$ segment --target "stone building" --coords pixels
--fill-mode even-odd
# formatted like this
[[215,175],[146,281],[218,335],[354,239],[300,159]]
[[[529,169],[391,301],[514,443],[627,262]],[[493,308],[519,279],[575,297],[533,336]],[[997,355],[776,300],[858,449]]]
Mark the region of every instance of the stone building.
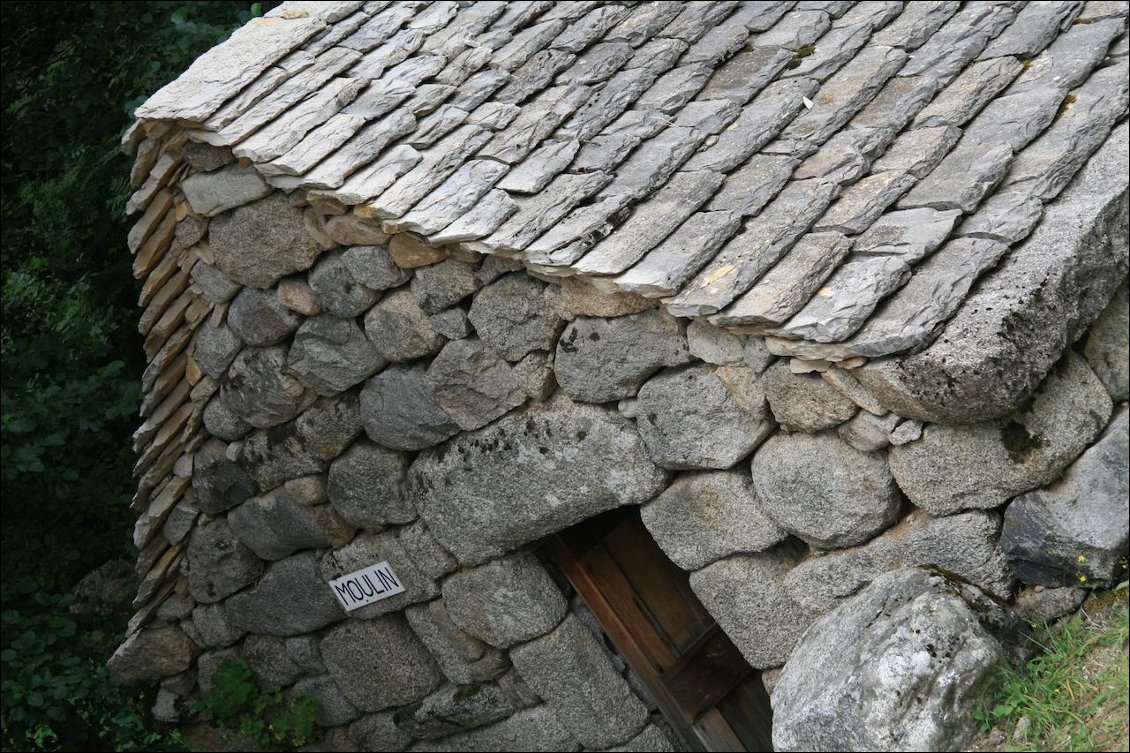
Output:
[[1120,2],[288,2],[242,28],[142,105],[123,145],[136,156],[131,237],[147,357],[137,470],[138,611],[111,665],[125,680],[160,681],[156,717],[190,725],[192,705],[224,658],[243,656],[263,685],[317,698],[320,750],[770,750],[873,749],[958,749],[971,731],[970,711],[1006,644],[1011,612],[1055,618],[1077,606],[1078,585],[1125,578],[1127,535],[1127,4]]

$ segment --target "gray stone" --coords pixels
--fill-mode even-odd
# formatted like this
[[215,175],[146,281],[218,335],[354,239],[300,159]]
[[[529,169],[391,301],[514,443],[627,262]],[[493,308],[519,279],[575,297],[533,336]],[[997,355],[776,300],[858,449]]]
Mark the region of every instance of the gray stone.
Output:
[[889,80],[870,103],[851,119],[850,125],[852,129],[867,129],[875,131],[876,136],[888,142],[911,121],[914,116],[931,101],[940,85],[930,74],[920,76],[896,77]]
[[969,6],[958,13],[936,33],[932,34],[899,73],[904,76],[926,74],[934,75],[942,84],[948,83],[976,58],[990,40],[1012,21],[1015,11],[1004,6]]
[[287,197],[280,192],[276,192],[257,202],[240,207],[233,212],[213,219],[210,225],[210,247],[219,268],[232,279],[244,285],[261,288],[269,287],[282,277],[308,268],[320,252],[320,248],[306,230],[302,210],[291,206]]
[[192,615],[192,622],[203,643],[205,648],[221,648],[231,645],[243,637],[245,631],[232,623],[223,605],[219,603],[212,604],[198,604],[194,609]]
[[613,753],[628,753],[636,751],[671,752],[676,750],[672,741],[664,731],[654,723],[650,723],[637,735],[623,745],[607,749]]
[[787,664],[773,691],[773,749],[785,751],[862,750],[960,750],[979,729],[973,715],[983,700],[1004,653],[1001,644],[980,621],[983,610],[1000,611],[984,598],[972,608],[944,577],[913,568],[905,568],[880,577],[856,597],[819,620],[806,633]]
[[427,604],[415,605],[405,610],[405,614],[413,630],[434,657],[444,675],[452,682],[463,685],[496,678],[510,666],[505,653],[484,643],[465,631],[453,622],[447,611],[443,600],[438,599]]
[[704,266],[713,259],[719,248],[741,228],[741,217],[729,211],[700,212],[693,215],[630,270],[613,279],[619,289],[651,298],[672,295],[677,292]]
[[428,386],[438,405],[465,431],[480,428],[525,402],[527,397],[518,380],[512,373],[510,365],[476,338],[449,342],[428,367],[426,377]]
[[570,615],[555,631],[516,648],[510,653],[515,667],[529,686],[546,699],[560,721],[578,741],[589,747],[604,748],[625,742],[642,730],[647,720],[647,710],[631,692],[627,684],[615,670],[607,655],[591,633]]
[[429,326],[427,315],[410,291],[405,288],[388,295],[367,313],[364,320],[366,333],[378,352],[387,360],[396,362],[413,360],[435,354],[443,347],[444,339]]
[[783,540],[786,534],[763,513],[749,477],[736,472],[709,472],[682,477],[655,499],[641,508],[643,523],[670,559],[685,570],[696,570],[714,561],[735,553],[749,553],[763,551]]
[[692,356],[708,363],[718,365],[748,365],[760,374],[772,363],[772,357],[766,349],[762,339],[732,334],[716,326],[695,319],[687,325],[688,348]]
[[190,667],[199,649],[178,627],[170,625],[145,628],[131,635],[121,644],[107,662],[107,667],[120,682],[131,685],[145,681],[153,681],[180,673]]
[[913,126],[917,129],[944,126],[961,126],[973,118],[986,104],[1007,87],[1023,68],[1023,63],[1008,56],[973,63],[951,83],[924,109],[915,118]]
[[400,450],[418,450],[438,444],[458,433],[459,427],[439,406],[427,384],[425,364],[411,366],[393,365],[369,380],[361,392],[361,410],[366,432],[370,439],[388,448]]
[[269,561],[281,559],[302,549],[342,545],[352,537],[354,530],[346,525],[329,505],[308,506],[296,503],[285,494],[268,494],[261,497],[251,499],[229,512],[228,520],[236,537],[261,558]]
[[209,172],[220,168],[235,160],[229,148],[213,146],[205,143],[189,141],[182,149],[182,155],[186,163],[197,172]]
[[1016,596],[1013,608],[1019,618],[1038,626],[1041,622],[1049,624],[1076,611],[1084,602],[1088,594],[1087,589],[1076,587],[1048,588],[1038,586],[1030,588],[1023,588]]
[[205,321],[197,332],[193,356],[197,364],[205,374],[219,380],[244,345],[237,335],[225,324],[215,326],[209,321]]
[[931,207],[889,212],[878,219],[867,231],[857,238],[853,247],[857,253],[894,256],[909,264],[920,261],[934,251],[950,233],[961,213],[958,209],[939,211]]
[[253,633],[285,637],[311,632],[343,619],[345,614],[327,583],[320,575],[315,552],[303,552],[271,564],[253,588],[230,597],[224,604],[230,622],[235,626]]
[[557,385],[552,362],[547,354],[537,352],[529,354],[519,362],[513,365],[512,373],[529,398],[538,402],[542,402],[548,399],[556,389]]
[[[751,462],[754,485],[766,513],[783,529],[822,549],[844,548],[862,543],[894,523],[897,518],[901,497],[885,458],[881,455],[860,452],[848,445],[832,432],[818,434],[775,434],[759,449]],[[812,505],[813,498],[823,501],[819,506]],[[823,469],[820,474],[813,473],[814,468]]]
[[764,390],[754,369],[740,366],[712,368],[702,364],[680,370],[665,371],[647,382],[641,389],[636,404],[627,409],[636,419],[636,424],[651,457],[661,467],[677,469],[694,468],[729,468],[756,448],[775,427],[765,397]]
[[277,689],[291,685],[302,675],[302,670],[288,658],[285,643],[282,639],[270,636],[251,635],[242,644],[242,655],[250,667],[258,683],[263,687],[270,689]]
[[816,612],[825,612],[836,607],[885,572],[904,566],[934,568],[972,584],[1002,601],[1007,601],[1011,595],[1013,576],[999,545],[1000,517],[993,512],[973,511],[951,516],[935,518],[917,509],[895,527],[862,546],[807,559],[789,572],[784,581],[786,587],[797,602]]
[[828,14],[822,11],[798,9],[786,14],[775,26],[755,39],[758,45],[773,45],[782,47],[795,52],[815,42],[830,26],[831,20]]
[[961,2],[947,1],[931,3],[905,5],[902,13],[892,22],[872,37],[872,44],[887,45],[913,50],[927,41],[961,6]]
[[220,519],[209,524],[196,527],[190,537],[186,557],[188,569],[188,588],[194,599],[202,605],[217,602],[255,582],[263,571],[263,563],[235,537],[226,520]]
[[803,236],[793,248],[746,293],[721,313],[711,317],[711,321],[727,325],[780,324],[799,312],[819,289],[847,254],[852,244],[844,235],[836,232],[823,233],[810,233]]
[[578,744],[564,727],[552,709],[547,704],[519,711],[507,719],[488,726],[450,736],[441,740],[430,741],[413,750],[446,752],[463,751],[570,751],[578,749]]
[[192,174],[179,184],[190,206],[195,213],[209,217],[213,216],[264,197],[273,190],[261,178],[253,166],[232,165],[224,169],[212,172]]
[[1091,328],[1083,352],[1089,364],[1116,403],[1125,402],[1130,394],[1130,328],[1130,300],[1125,282],[1119,289]]
[[468,317],[482,340],[509,361],[519,361],[531,351],[552,349],[561,325],[560,319],[548,303],[545,284],[519,273],[504,276],[479,292],[472,302]]
[[338,318],[328,313],[309,319],[299,328],[287,356],[287,368],[320,395],[327,396],[341,392],[363,381],[386,365],[387,361],[379,354],[354,320]]
[[547,633],[560,623],[567,610],[566,603],[557,587],[541,565],[530,553],[520,553],[495,560],[477,568],[456,572],[443,582],[444,599],[451,619],[464,630],[490,645],[500,648],[506,648]]
[[405,591],[349,611],[350,618],[366,620],[388,613],[402,610],[409,605],[429,599],[439,595],[439,588],[435,581],[425,576],[416,566],[391,530],[381,533],[360,533],[344,546],[334,549],[323,556],[319,565],[322,578],[326,583],[380,562],[387,562],[404,587]]
[[393,261],[388,249],[381,245],[357,245],[343,250],[341,257],[349,273],[356,282],[371,290],[383,290],[399,286],[410,279],[411,273],[398,267]]
[[466,311],[460,308],[456,307],[441,312],[428,317],[428,323],[432,330],[448,340],[455,340],[467,337],[473,332]]
[[193,283],[201,290],[202,297],[207,301],[214,304],[219,304],[231,299],[243,287],[238,283],[234,281],[218,268],[200,261],[196,263],[192,268]]
[[834,427],[852,418],[856,411],[856,404],[816,374],[793,374],[785,361],[778,361],[765,372],[762,382],[766,398],[777,422],[787,431],[815,432]]
[[963,141],[957,148],[948,154],[934,170],[910,190],[899,204],[899,208],[930,207],[941,209],[958,208],[967,213],[974,211],[981,202],[1001,181],[1007,173],[1013,158],[1013,149],[1005,143],[987,148],[985,144]]
[[334,727],[352,722],[361,714],[347,698],[331,677],[307,677],[300,680],[286,693],[291,703],[300,698],[312,698],[316,700],[315,721],[320,727]]
[[613,411],[575,403],[560,395],[546,403],[536,405],[519,414],[506,416],[488,427],[458,436],[442,451],[423,452],[409,472],[409,490],[433,536],[464,564],[475,564],[609,509],[648,500],[664,486],[667,477],[648,460],[642,443],[625,420]]
[[744,217],[755,215],[774,198],[792,174],[798,163],[796,159],[787,156],[773,155],[755,155],[742,166],[727,176],[721,190],[716,193],[707,205],[707,209],[714,211],[721,210],[732,211]]
[[846,189],[836,202],[815,225],[816,231],[838,231],[851,235],[862,233],[892,204],[915,183],[915,177],[901,170],[889,170],[885,172],[877,172],[859,181]]
[[421,571],[429,577],[437,579],[455,570],[458,566],[455,558],[434,539],[423,522],[417,522],[397,529],[398,539],[411,559]]
[[320,648],[329,673],[343,693],[357,708],[370,712],[415,702],[429,693],[442,682],[442,676],[435,664],[401,615],[386,615],[370,620],[350,620],[332,629],[322,640]]
[[793,59],[793,55],[786,50],[772,46],[757,46],[745,51],[741,52],[715,70],[705,86],[699,94],[699,98],[705,100],[725,99],[743,105],[762,89]]
[[612,318],[641,312],[656,307],[656,302],[650,299],[628,293],[610,293],[600,289],[579,277],[567,277],[557,280],[558,287],[546,289],[546,296],[552,308],[558,312],[561,317],[571,321],[580,316],[589,316]]
[[493,723],[506,718],[519,709],[512,698],[495,683],[483,683],[469,686],[446,685],[420,701],[400,709],[393,718],[397,727],[420,739],[429,740],[447,736]]
[[470,160],[460,167],[436,189],[418,203],[410,212],[395,220],[386,220],[385,225],[388,229],[398,232],[409,231],[424,235],[436,233],[459,218],[474,206],[509,169],[506,165],[493,160]]
[[1011,502],[1006,510],[1001,545],[1020,579],[1025,583],[1058,586],[1079,584],[1110,585],[1126,577],[1128,530],[1126,501],[1130,491],[1130,451],[1128,447],[1128,410],[1124,405],[1099,440],[1070,466],[1062,478],[1053,485],[1024,494]]
[[654,311],[609,319],[582,317],[571,322],[558,342],[554,368],[559,384],[573,398],[587,402],[604,402],[633,396],[648,377],[659,369],[688,362],[690,358],[679,323]]
[[380,227],[379,222],[361,217],[354,213],[346,213],[331,217],[326,222],[326,231],[330,238],[337,243],[344,246],[381,246],[387,242],[388,236]]
[[789,65],[781,77],[796,76],[805,76],[818,80],[822,80],[828,77],[850,60],[867,41],[872,29],[870,24],[862,23],[848,26],[837,26],[820,37],[811,54],[795,60],[795,65]]
[[860,411],[854,418],[838,427],[837,432],[841,439],[855,449],[866,453],[882,449],[890,444],[889,436],[899,419],[896,415],[890,414],[880,417],[865,411]]
[[256,428],[266,428],[286,422],[299,413],[308,403],[309,396],[305,387],[297,378],[285,373],[287,347],[281,345],[264,348],[246,348],[239,353],[221,379],[220,394],[222,400],[231,411]]
[[355,317],[367,310],[378,300],[379,294],[365,286],[354,274],[342,251],[332,251],[322,256],[310,271],[308,277],[309,285],[322,309],[339,318],[348,319]]
[[377,532],[390,524],[408,523],[417,516],[410,499],[405,497],[403,483],[408,465],[407,459],[402,455],[366,441],[357,441],[330,465],[328,478],[327,491],[331,503],[347,524]]
[[903,491],[914,504],[940,516],[963,509],[996,507],[1016,495],[1054,481],[1101,431],[1113,407],[1108,394],[1081,357],[1069,352],[1063,362],[1049,375],[1027,409],[1006,419],[967,425],[930,425],[919,440],[893,449],[890,456],[891,469]]
[[321,658],[318,646],[318,639],[313,635],[291,637],[285,640],[286,655],[289,660],[304,671],[309,673],[320,674],[325,671],[324,663]]
[[274,290],[260,290],[252,288],[244,288],[233,300],[228,311],[227,324],[231,331],[246,343],[255,346],[268,346],[276,344],[297,330],[303,318],[283,305]]
[[227,449],[228,445],[224,442],[213,439],[204,443],[194,456],[192,483],[193,494],[196,506],[206,514],[217,515],[241,503],[256,492],[255,484],[246,472],[237,464],[227,457]]
[[787,660],[797,641],[817,615],[793,600],[781,582],[788,570],[797,561],[792,547],[787,546],[766,553],[754,555],[736,555],[716,562],[690,575],[690,586],[710,613],[752,666],[761,669],[779,666]]
[[396,727],[393,720],[394,712],[381,712],[367,715],[349,725],[347,729],[347,738],[357,750],[382,751],[401,751],[406,749],[412,741],[411,737]]
[[533,194],[541,190],[555,177],[568,167],[580,148],[579,142],[573,140],[551,141],[544,144],[516,166],[498,182],[498,188],[511,192],[523,194]]
[[481,285],[474,266],[450,259],[445,261],[416,270],[411,286],[411,290],[423,311],[427,314],[434,314],[455,304],[478,290]]
[[899,446],[920,439],[922,435],[924,428],[922,423],[914,420],[907,420],[900,423],[898,427],[890,433],[890,441],[892,445]]

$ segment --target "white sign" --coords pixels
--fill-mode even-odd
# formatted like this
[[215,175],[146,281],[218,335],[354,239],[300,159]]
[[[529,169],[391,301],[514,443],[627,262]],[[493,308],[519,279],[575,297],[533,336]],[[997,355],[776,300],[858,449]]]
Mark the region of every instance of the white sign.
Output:
[[403,592],[406,590],[386,560],[331,581],[329,583],[335,595],[345,610],[350,611]]

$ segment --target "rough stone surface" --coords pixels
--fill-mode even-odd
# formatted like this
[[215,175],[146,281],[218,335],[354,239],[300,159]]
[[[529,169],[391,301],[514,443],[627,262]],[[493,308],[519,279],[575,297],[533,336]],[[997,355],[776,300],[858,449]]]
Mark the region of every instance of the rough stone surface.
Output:
[[296,378],[285,372],[287,348],[281,345],[264,348],[246,348],[238,354],[220,381],[220,397],[231,411],[256,428],[267,428],[286,422],[295,416],[308,404],[305,386]]
[[437,444],[458,433],[459,427],[438,404],[427,383],[425,364],[410,366],[397,365],[388,368],[367,382],[360,395],[361,413],[367,435],[375,442],[391,449],[402,450],[420,450]]
[[436,688],[442,681],[442,675],[424,647],[412,632],[402,615],[387,615],[370,620],[350,620],[334,628],[321,640],[320,649],[329,673],[343,693],[357,708],[371,712],[415,702]]
[[645,526],[670,559],[685,570],[696,570],[714,561],[735,553],[749,553],[762,551],[782,541],[786,535],[761,509],[750,478],[741,473],[723,471],[688,475],[679,479],[655,499],[641,507],[641,515]]
[[357,527],[376,532],[391,524],[408,523],[417,516],[410,499],[405,496],[403,484],[408,465],[405,456],[366,441],[358,441],[331,464],[328,475],[327,492],[331,503],[345,522]]
[[581,317],[571,322],[558,341],[555,362],[555,374],[562,389],[575,399],[587,402],[605,402],[633,396],[648,377],[663,367],[679,365],[690,360],[685,338],[677,321],[653,311],[609,319]]
[[364,319],[366,334],[381,355],[389,361],[398,362],[413,360],[435,354],[443,347],[444,339],[431,328],[426,314],[410,291],[403,289],[390,294],[369,310]]
[[192,276],[194,284],[201,290],[202,297],[210,303],[218,304],[229,300],[241,289],[241,285],[234,281],[218,268],[203,262],[199,262],[192,267]]
[[287,356],[287,368],[320,395],[327,396],[341,392],[363,381],[386,365],[387,361],[380,355],[355,321],[348,319],[340,319],[328,313],[306,320],[298,330]]
[[786,362],[778,361],[767,369],[762,380],[767,400],[777,422],[788,431],[816,432],[836,426],[852,418],[856,411],[856,404],[841,393],[817,374],[793,374]]
[[197,332],[193,356],[197,364],[205,374],[215,379],[220,379],[241,349],[243,344],[239,337],[225,324],[215,326],[209,321],[203,323]]
[[772,357],[768,352],[761,338],[736,335],[711,324],[696,320],[689,323],[687,327],[688,348],[692,356],[708,363],[718,365],[748,365],[760,374],[772,363]]
[[545,291],[546,285],[523,274],[512,274],[504,276],[478,293],[472,302],[468,317],[481,339],[509,361],[519,361],[530,352],[535,350],[552,351],[560,326],[560,320],[549,304]]
[[284,493],[271,493],[248,501],[228,513],[228,520],[236,537],[263,559],[270,561],[281,559],[300,550],[342,545],[352,537],[353,529],[345,524],[330,505],[308,506],[295,501],[291,496]]
[[180,183],[186,199],[194,212],[207,217],[211,217],[261,198],[271,192],[271,187],[266,184],[253,166],[232,165],[221,170],[205,173],[195,173]]
[[232,507],[241,503],[256,492],[255,484],[247,473],[237,464],[227,457],[227,446],[224,442],[213,439],[203,444],[194,457],[192,487],[196,506],[206,514],[217,515]]
[[612,753],[628,753],[636,751],[671,752],[676,750],[672,741],[660,727],[653,723],[647,726],[643,731],[621,746],[617,746],[607,749]]
[[662,467],[676,469],[701,468],[728,469],[756,448],[774,428],[774,422],[765,398],[764,389],[754,370],[743,366],[712,368],[704,364],[683,369],[666,371],[651,379],[643,386],[635,403],[623,406],[627,415],[635,416],[637,427],[653,460]]
[[300,277],[291,277],[282,279],[278,284],[277,295],[280,303],[288,309],[304,316],[317,316],[322,310],[307,282]]
[[637,295],[626,293],[607,293],[580,278],[562,278],[558,290],[558,294],[550,298],[551,303],[561,316],[570,321],[581,316],[612,318],[642,312],[656,307],[656,301]]
[[[861,452],[851,447],[831,431],[818,434],[775,434],[759,449],[752,462],[754,485],[766,513],[784,529],[816,547],[826,549],[844,548],[862,543],[889,526],[896,520],[901,498],[885,458],[881,455]],[[813,505],[812,500],[820,500],[820,505]]]
[[192,613],[192,622],[205,648],[221,648],[231,645],[243,637],[245,631],[232,623],[225,609],[221,603],[213,604],[197,604]]
[[438,599],[427,604],[413,606],[406,609],[405,614],[413,630],[434,657],[444,675],[452,682],[463,685],[496,678],[510,667],[505,653],[484,643],[456,625],[448,613],[444,600]]
[[429,741],[415,750],[422,750],[443,752],[468,751],[525,751],[538,752],[569,751],[578,749],[577,743],[558,719],[549,705],[542,705],[520,711],[505,720],[467,732],[457,734],[441,740]]
[[316,700],[315,723],[326,728],[346,724],[356,719],[360,713],[330,677],[307,677],[299,680],[288,692],[288,697],[292,702],[303,697],[311,697]]
[[974,714],[1002,657],[1002,645],[979,621],[978,612],[989,607],[986,599],[973,610],[943,577],[908,567],[880,577],[856,597],[819,620],[806,632],[773,690],[773,748],[784,751],[867,750],[960,750],[978,730]]
[[254,583],[263,571],[263,564],[250,549],[243,545],[232,532],[226,520],[220,519],[209,524],[196,527],[189,540],[187,555],[189,591],[197,602],[203,604],[214,603]]
[[454,623],[475,637],[497,648],[504,648],[543,635],[559,624],[568,609],[565,600],[544,569],[530,553],[519,553],[495,560],[485,565],[453,574],[443,582],[443,591],[448,613]]
[[574,616],[568,616],[560,626],[551,633],[514,649],[511,654],[515,667],[529,686],[547,701],[560,721],[578,741],[589,747],[602,748],[623,743],[640,732],[647,720],[647,711],[616,671],[604,650],[589,631]]
[[107,663],[108,668],[122,683],[131,684],[157,680],[180,673],[190,667],[198,651],[198,647],[177,626],[165,625],[144,629],[128,637],[114,653]]
[[448,340],[455,340],[469,336],[473,331],[466,312],[462,308],[454,307],[428,317],[428,324],[436,332]]
[[1028,409],[1005,420],[966,425],[935,424],[927,427],[920,440],[891,449],[890,466],[900,487],[913,503],[939,516],[963,509],[996,507],[1014,496],[1055,480],[1103,429],[1113,406],[1101,383],[1080,356],[1070,353],[1047,378]]
[[271,564],[253,588],[230,597],[224,604],[229,619],[233,625],[253,633],[286,637],[317,630],[343,618],[344,612],[325,580],[320,576],[315,552],[303,552]]
[[356,316],[367,310],[377,301],[379,294],[361,282],[354,273],[352,265],[348,263],[344,251],[331,251],[320,258],[308,274],[309,285],[322,309],[342,319],[348,319]]
[[1116,403],[1126,401],[1130,393],[1130,329],[1130,300],[1127,285],[1123,284],[1092,327],[1083,351],[1089,364]]
[[252,287],[267,288],[286,275],[308,269],[320,252],[320,248],[306,230],[302,210],[291,206],[287,197],[280,192],[275,192],[256,202],[240,207],[231,213],[214,218],[210,225],[210,247],[219,268],[233,280]]
[[278,637],[253,635],[245,640],[242,647],[243,656],[247,661],[257,681],[262,686],[268,688],[280,688],[293,684],[302,674],[302,670],[288,658],[284,641]]
[[552,400],[504,418],[483,429],[457,436],[443,451],[423,452],[409,471],[409,491],[434,537],[464,564],[475,564],[622,504],[637,504],[653,497],[665,484],[667,476],[651,463],[630,424],[613,411],[575,403],[559,395]]
[[434,314],[455,304],[473,293],[482,286],[474,265],[448,259],[437,264],[418,269],[412,279],[411,290],[425,314]]
[[420,701],[398,710],[394,718],[397,727],[420,739],[430,740],[472,729],[505,719],[518,709],[514,701],[497,683],[482,683],[471,686],[446,685]]
[[382,533],[360,533],[347,544],[331,551],[321,558],[319,567],[323,580],[328,582],[379,562],[388,562],[394,572],[405,588],[404,592],[349,611],[349,616],[354,619],[369,619],[386,613],[398,611],[409,605],[435,597],[440,592],[436,583],[419,570],[400,543],[394,532],[387,531]]
[[913,512],[895,527],[862,546],[807,559],[789,572],[784,582],[792,597],[808,608],[822,613],[834,608],[885,572],[903,566],[933,567],[963,579],[1002,601],[1007,601],[1011,595],[1013,576],[999,546],[1000,518],[994,512],[972,511],[937,519],[920,510]]
[[1018,577],[1025,583],[1052,586],[1074,585],[1081,582],[1091,584],[1110,584],[1124,578],[1127,572],[1128,523],[1127,500],[1130,495],[1130,447],[1128,443],[1128,408],[1124,405],[1099,440],[1068,468],[1063,477],[1052,486],[1027,493],[1013,500],[1006,509],[1001,544]]
[[1039,586],[1023,589],[1017,594],[1013,608],[1018,617],[1026,621],[1037,623],[1042,622],[1051,623],[1076,611],[1084,602],[1088,594],[1087,589],[1076,587],[1048,588]]
[[397,287],[409,280],[411,273],[400,268],[393,261],[387,247],[380,245],[356,245],[343,250],[342,259],[354,280],[369,289],[378,291]]
[[858,253],[880,254],[894,256],[910,264],[920,261],[934,251],[950,233],[961,214],[957,209],[941,211],[930,208],[920,208],[890,212],[881,217],[855,241],[853,248]]
[[736,555],[716,562],[690,575],[690,585],[703,604],[753,667],[761,669],[779,666],[787,660],[795,644],[817,614],[799,604],[789,595],[782,582],[787,571],[795,562],[795,552],[788,546],[765,553],[754,555]]
[[508,363],[476,337],[449,342],[429,365],[426,379],[438,405],[465,431],[480,428],[526,402],[527,395]]
[[890,444],[889,436],[899,420],[896,415],[890,414],[880,417],[865,411],[860,411],[853,419],[839,426],[837,432],[842,440],[854,448],[862,452],[871,452],[882,449]]

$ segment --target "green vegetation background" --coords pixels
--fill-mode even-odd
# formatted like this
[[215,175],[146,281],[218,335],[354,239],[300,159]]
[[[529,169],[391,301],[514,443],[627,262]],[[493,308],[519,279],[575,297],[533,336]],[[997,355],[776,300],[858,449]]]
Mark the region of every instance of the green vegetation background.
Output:
[[135,557],[130,541],[134,514],[128,507],[133,491],[131,433],[136,427],[143,354],[136,328],[138,283],[132,278],[125,238],[130,222],[124,215],[131,159],[120,152],[119,141],[137,104],[261,9],[247,2],[13,2],[0,7],[2,98],[2,320],[0,324],[0,436],[2,440],[0,564],[0,715],[3,750],[141,750],[175,746],[177,739],[148,731],[145,716],[153,690],[122,689],[111,682],[103,665],[120,639],[127,615],[98,619],[71,615],[69,592],[83,575],[110,559]]

